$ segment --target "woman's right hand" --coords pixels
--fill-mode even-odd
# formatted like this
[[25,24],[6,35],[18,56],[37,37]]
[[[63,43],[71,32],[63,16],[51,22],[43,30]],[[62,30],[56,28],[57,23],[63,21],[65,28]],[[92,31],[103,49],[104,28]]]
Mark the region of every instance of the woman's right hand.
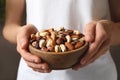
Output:
[[34,55],[29,52],[28,53],[27,47],[28,49],[28,41],[30,34],[37,32],[37,30],[33,25],[29,24],[30,25],[26,25],[22,27],[21,28],[18,33],[17,36],[17,50],[25,61],[26,61],[27,65],[33,69],[34,70],[39,72],[46,73],[50,72],[51,70],[48,65],[47,63],[42,63],[40,58],[38,56]]

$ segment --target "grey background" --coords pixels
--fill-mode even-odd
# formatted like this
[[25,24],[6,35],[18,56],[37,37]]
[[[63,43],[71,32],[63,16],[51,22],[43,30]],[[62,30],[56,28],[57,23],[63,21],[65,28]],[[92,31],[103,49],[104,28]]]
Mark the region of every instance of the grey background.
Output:
[[[0,21],[0,80],[16,80],[18,66],[19,62],[20,56],[17,52],[16,50],[16,46],[11,44],[4,39],[2,35],[2,26],[3,22]],[[118,46],[111,49],[111,50],[113,58],[116,64],[119,78],[118,80],[120,80],[120,46]]]

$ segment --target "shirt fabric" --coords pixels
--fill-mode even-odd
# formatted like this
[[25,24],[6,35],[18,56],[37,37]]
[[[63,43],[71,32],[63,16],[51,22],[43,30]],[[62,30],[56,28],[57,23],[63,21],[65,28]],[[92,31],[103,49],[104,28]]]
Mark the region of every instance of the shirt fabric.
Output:
[[[67,29],[76,29],[84,33],[83,29],[86,24],[93,20],[108,19],[110,19],[109,9],[108,0],[26,0],[27,19],[27,24],[32,24],[36,26],[38,30],[41,30],[51,28],[56,28],[62,26],[63,26]],[[18,72],[17,80],[117,80],[117,74],[115,65],[109,51],[107,51],[105,55],[103,55],[94,62],[90,64],[89,65],[79,69],[78,71],[75,71],[71,69],[57,70],[52,70],[52,72],[50,73],[42,73],[33,71],[32,69],[28,67],[24,60],[24,59],[21,58],[21,59]]]

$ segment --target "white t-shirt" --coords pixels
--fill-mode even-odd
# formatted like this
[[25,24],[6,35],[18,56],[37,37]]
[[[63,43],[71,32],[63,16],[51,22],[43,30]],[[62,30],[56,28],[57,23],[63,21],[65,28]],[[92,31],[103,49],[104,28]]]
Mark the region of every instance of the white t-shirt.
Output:
[[[110,19],[109,10],[108,0],[26,0],[27,19],[27,23],[35,25],[38,29],[38,30],[47,29],[51,27],[55,28],[60,26],[64,26],[65,28],[76,29],[81,30],[79,31],[83,32],[84,25],[91,21],[97,19],[97,20],[102,19]],[[50,73],[41,73],[33,71],[31,68],[29,68],[23,59],[21,59],[19,67],[17,80],[117,80],[117,74],[115,65],[113,61],[109,52],[109,50],[106,54],[102,56],[93,63],[83,68],[82,68],[77,71],[71,70],[73,69],[58,70],[54,70]]]

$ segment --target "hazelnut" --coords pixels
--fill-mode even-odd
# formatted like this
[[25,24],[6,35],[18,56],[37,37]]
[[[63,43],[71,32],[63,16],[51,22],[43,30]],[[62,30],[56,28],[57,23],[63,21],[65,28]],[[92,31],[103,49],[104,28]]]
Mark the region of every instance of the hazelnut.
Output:
[[62,38],[58,38],[57,40],[56,38],[56,42],[59,46],[59,44],[63,44],[64,40]]

